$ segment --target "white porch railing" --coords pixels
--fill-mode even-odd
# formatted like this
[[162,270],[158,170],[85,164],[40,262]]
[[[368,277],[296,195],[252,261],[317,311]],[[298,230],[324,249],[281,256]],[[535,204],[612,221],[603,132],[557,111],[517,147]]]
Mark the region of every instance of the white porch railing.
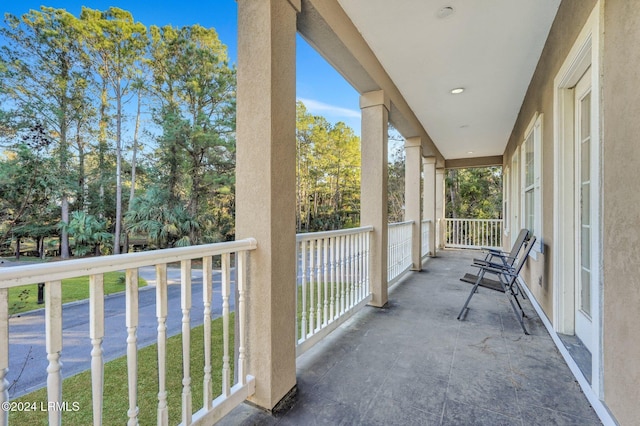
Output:
[[445,218],[445,247],[458,248],[481,248],[486,247],[502,249],[502,237],[503,219],[457,219]]
[[297,322],[296,326],[297,356],[302,354],[371,300],[369,276],[370,233],[374,227],[362,227],[353,229],[297,234]]
[[[8,402],[9,334],[8,288],[45,281],[45,332],[47,359],[47,391],[49,404],[63,404],[61,364],[62,340],[62,279],[90,275],[90,308],[91,322],[86,344],[91,353],[92,402],[93,424],[102,425],[104,394],[103,383],[104,363],[102,346],[105,322],[103,277],[106,272],[126,270],[126,330],[129,406],[121,408],[127,411],[129,425],[138,424],[137,382],[138,378],[137,346],[137,331],[139,324],[138,297],[138,268],[145,266],[156,266],[156,296],[158,375],[157,425],[167,425],[169,409],[179,407],[168,407],[166,383],[167,369],[166,323],[168,311],[167,294],[167,263],[181,262],[182,364],[182,424],[212,424],[255,392],[255,380],[246,371],[245,323],[246,263],[247,252],[256,248],[256,242],[253,238],[240,241],[60,262],[0,269],[0,403]],[[204,371],[204,396],[201,408],[192,414],[190,349],[191,331],[190,319],[191,307],[191,263],[192,259],[202,259],[203,268],[204,344],[204,365],[196,366]],[[218,373],[222,378],[221,395],[215,398],[211,383],[211,316],[213,256],[220,256],[222,269],[223,367]],[[233,253],[236,260],[236,282],[239,296],[235,308],[238,325],[238,356],[235,362],[238,380],[234,384],[230,372],[230,317],[229,301],[231,286],[230,262]],[[49,410],[49,424],[60,424],[62,410]],[[0,411],[0,425],[8,425],[8,411]]]
[[430,237],[431,220],[423,220],[421,223],[421,256],[423,260],[431,252],[429,236]]
[[404,222],[394,223],[388,225],[388,285],[390,286],[394,283],[399,280],[404,273],[409,270],[412,264],[411,246],[412,238],[412,229],[413,221],[408,221]]

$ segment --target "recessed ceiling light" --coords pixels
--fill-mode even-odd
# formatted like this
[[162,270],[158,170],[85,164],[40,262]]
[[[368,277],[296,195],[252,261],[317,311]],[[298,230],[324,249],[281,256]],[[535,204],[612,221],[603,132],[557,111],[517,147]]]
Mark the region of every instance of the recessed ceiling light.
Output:
[[467,154],[472,154],[475,152],[471,151],[467,151]]
[[448,17],[454,13],[454,8],[450,6],[445,6],[438,10],[439,11],[435,14],[439,19],[443,19],[447,17]]
[[457,88],[455,88],[450,91],[451,94],[459,94],[463,92],[464,92],[465,89],[461,87]]

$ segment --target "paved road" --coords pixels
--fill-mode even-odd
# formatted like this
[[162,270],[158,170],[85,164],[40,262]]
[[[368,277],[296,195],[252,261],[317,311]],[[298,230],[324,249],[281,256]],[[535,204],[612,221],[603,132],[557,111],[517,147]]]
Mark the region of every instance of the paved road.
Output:
[[[39,310],[12,317],[9,324],[10,360],[9,372],[7,378],[10,384],[16,382],[10,389],[10,398],[21,396],[46,385],[46,370],[48,363],[46,356],[44,333],[44,310]],[[65,304],[63,308],[63,349],[61,355],[63,377],[68,377],[90,368],[89,305],[87,301]],[[105,362],[126,354],[125,299],[124,293],[105,296],[105,335],[103,346]],[[157,325],[155,297],[155,269],[151,267],[139,268],[139,275],[148,281],[149,285],[139,290],[139,326],[137,332],[139,348],[156,343],[157,333]],[[179,284],[180,272],[179,268],[168,268],[168,300],[167,335],[172,336],[181,332],[180,286]],[[192,270],[192,302],[191,321],[192,327],[203,323],[202,279],[202,270]],[[220,272],[214,271],[212,317],[219,317],[222,307],[220,280]],[[234,308],[234,298],[231,296],[230,307]],[[232,283],[231,295],[234,290]]]

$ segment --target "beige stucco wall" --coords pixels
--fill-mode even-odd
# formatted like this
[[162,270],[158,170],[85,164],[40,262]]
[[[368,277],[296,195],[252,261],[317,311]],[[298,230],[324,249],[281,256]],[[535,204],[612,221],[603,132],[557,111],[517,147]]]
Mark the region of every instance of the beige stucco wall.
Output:
[[604,382],[605,402],[621,425],[638,424],[640,417],[640,331],[639,323],[640,307],[640,32],[640,0],[606,0],[604,18],[603,97],[603,180],[603,242],[604,326],[603,334],[604,354]]
[[[637,424],[640,414],[638,395],[640,386],[640,330],[638,319],[640,308],[640,190],[640,54],[640,0],[604,0],[601,89],[602,191],[601,217],[602,231],[603,335],[603,398],[607,407],[621,426]],[[561,6],[523,104],[505,153],[505,165],[509,164],[514,151],[522,142],[526,128],[535,112],[543,113],[543,236],[546,251],[544,257],[530,263],[523,275],[549,319],[553,318],[553,225],[554,141],[553,80],[595,4],[595,0],[564,0]],[[543,279],[542,287],[537,284],[540,275]]]
[[526,282],[549,319],[552,320],[553,298],[553,216],[554,212],[553,203],[554,161],[553,157],[554,145],[553,115],[554,79],[588,17],[596,4],[596,0],[565,0],[561,4],[517,119],[504,155],[504,166],[510,165],[513,152],[522,145],[526,129],[536,113],[543,114],[542,133],[542,208],[543,216],[542,221],[544,252],[542,256],[538,255],[536,260],[530,259],[522,274]]

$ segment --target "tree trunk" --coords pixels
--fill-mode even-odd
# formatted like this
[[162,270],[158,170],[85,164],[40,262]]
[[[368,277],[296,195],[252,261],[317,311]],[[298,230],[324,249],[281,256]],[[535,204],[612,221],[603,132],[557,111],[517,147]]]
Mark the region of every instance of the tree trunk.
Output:
[[[141,94],[139,90],[137,101],[137,109],[135,126],[134,130],[133,147],[131,166],[131,178],[129,199],[128,206],[128,210],[130,210],[135,198],[136,177],[137,157],[138,137],[140,125],[141,109]],[[129,246],[129,233],[125,228],[124,237],[124,252],[127,253]]]
[[108,104],[108,96],[106,79],[102,83],[101,96],[99,130],[98,140],[99,148],[98,153],[99,183],[99,203],[98,216],[100,219],[104,219],[105,213],[105,186],[104,188],[105,177],[107,145],[107,132],[108,118],[107,114]]
[[121,172],[122,148],[121,133],[122,111],[122,100],[121,89],[118,83],[116,87],[116,100],[117,104],[116,121],[116,215],[115,220],[114,243],[113,254],[120,254],[121,216],[122,218],[122,189]]
[[[70,257],[70,253],[68,231],[63,227],[61,231],[60,251],[60,255],[62,259],[67,259]],[[65,224],[69,224],[69,206],[67,196],[63,194],[61,202],[61,221]]]
[[79,203],[82,208],[82,211],[86,214],[90,213],[89,212],[88,186],[87,181],[85,174],[85,160],[84,145],[81,138],[80,133],[80,122],[79,120],[76,132],[76,142],[78,150],[78,185],[80,190],[81,198]]
[[37,247],[39,255],[39,256],[41,259],[45,259],[46,255],[45,249],[44,238],[43,236],[39,236],[37,240]]

